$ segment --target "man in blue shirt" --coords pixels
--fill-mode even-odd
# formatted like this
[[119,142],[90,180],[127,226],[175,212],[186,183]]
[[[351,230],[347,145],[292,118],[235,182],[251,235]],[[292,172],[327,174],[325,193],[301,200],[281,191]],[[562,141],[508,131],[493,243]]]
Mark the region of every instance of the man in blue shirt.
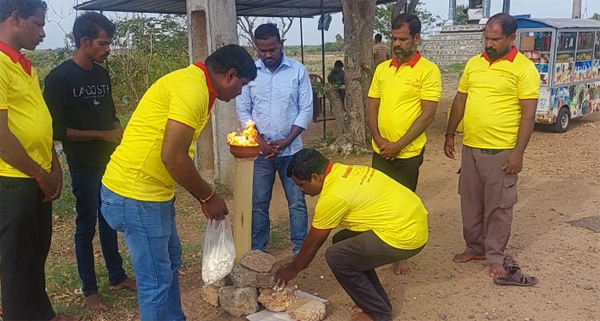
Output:
[[308,218],[304,195],[292,180],[286,174],[288,165],[293,155],[302,149],[301,133],[308,128],[313,112],[312,89],[306,68],[300,63],[285,56],[282,50],[282,43],[277,26],[271,23],[260,25],[255,31],[255,43],[260,59],[256,63],[258,74],[257,78],[244,87],[242,93],[237,99],[237,116],[243,127],[248,120],[255,121],[261,152],[254,167],[252,237],[252,249],[266,252],[270,231],[269,207],[276,173],[278,174],[284,188],[290,214],[290,236],[294,246],[292,252],[297,255],[307,234]]

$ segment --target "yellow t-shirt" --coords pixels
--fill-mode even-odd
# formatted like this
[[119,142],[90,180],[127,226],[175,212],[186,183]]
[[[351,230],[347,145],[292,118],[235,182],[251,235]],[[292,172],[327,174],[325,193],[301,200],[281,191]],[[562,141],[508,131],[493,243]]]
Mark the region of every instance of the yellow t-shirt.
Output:
[[316,206],[315,213],[312,226],[317,229],[331,229],[340,226],[352,231],[362,232],[372,230],[382,241],[391,246],[399,249],[412,250],[422,247],[428,241],[428,213],[418,196],[408,189],[381,172],[366,166],[354,166],[330,163],[326,173],[323,188]]
[[216,96],[203,65],[197,63],[186,68],[175,71],[162,77],[151,86],[143,97],[128,124],[121,143],[114,152],[108,165],[102,182],[111,191],[125,197],[142,201],[168,201],[174,197],[174,187],[176,183],[166,169],[161,159],[161,152],[167,121],[172,120],[187,125],[195,130],[193,139],[189,151],[189,155],[192,159],[196,148],[194,144],[209,118],[212,105]]
[[460,81],[458,91],[467,94],[467,98],[464,117],[463,144],[472,148],[493,149],[513,149],[516,145],[521,114],[520,100],[529,99],[539,99],[540,76],[533,62],[520,53],[514,47],[508,55],[492,63],[485,53],[471,58],[468,62]]
[[[397,141],[406,134],[414,122],[422,114],[422,100],[439,102],[442,91],[441,73],[438,67],[433,63],[417,54],[412,60],[407,63],[400,65],[395,58],[380,64],[376,69],[369,93],[370,98],[380,99],[380,103],[378,115],[378,125],[381,136],[392,142]],[[427,139],[425,132],[399,152],[398,158],[411,158],[419,155],[424,147]],[[372,145],[374,152],[381,153],[373,140]]]
[[[11,133],[15,135],[29,156],[49,173],[52,166],[52,154],[53,142],[52,119],[43,97],[39,84],[38,75],[24,56],[0,42],[0,110],[7,111],[8,115],[8,126]],[[0,159],[0,176],[9,177],[28,178],[29,176]],[[29,75],[25,70],[26,68],[30,73]]]

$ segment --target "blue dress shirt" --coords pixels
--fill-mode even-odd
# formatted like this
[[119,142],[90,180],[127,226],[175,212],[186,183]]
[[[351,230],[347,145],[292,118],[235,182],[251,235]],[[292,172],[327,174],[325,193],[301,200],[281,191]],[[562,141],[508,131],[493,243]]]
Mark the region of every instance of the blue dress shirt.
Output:
[[[280,66],[272,73],[260,59],[256,62],[258,74],[256,79],[244,87],[241,95],[236,98],[237,106],[236,110],[238,119],[243,129],[248,120],[254,121],[259,132],[266,141],[273,141],[285,139],[289,136],[294,125],[298,126],[306,130],[312,119],[313,109],[313,93],[308,73],[304,65],[284,55]],[[280,157],[293,155],[302,149],[302,139],[299,135],[291,144],[279,154]]]

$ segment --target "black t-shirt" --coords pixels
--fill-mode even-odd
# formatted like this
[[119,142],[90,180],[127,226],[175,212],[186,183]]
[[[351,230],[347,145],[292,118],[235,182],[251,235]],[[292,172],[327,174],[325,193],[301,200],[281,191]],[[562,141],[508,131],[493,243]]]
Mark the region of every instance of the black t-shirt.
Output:
[[108,163],[111,155],[116,148],[115,144],[99,140],[95,140],[79,142],[67,142],[67,129],[107,131],[114,128],[114,123],[118,121],[111,93],[111,84],[108,72],[100,64],[95,64],[91,70],[84,70],[71,59],[52,70],[45,80],[44,97],[53,119],[54,139],[61,141],[70,167],[77,169],[104,169]]

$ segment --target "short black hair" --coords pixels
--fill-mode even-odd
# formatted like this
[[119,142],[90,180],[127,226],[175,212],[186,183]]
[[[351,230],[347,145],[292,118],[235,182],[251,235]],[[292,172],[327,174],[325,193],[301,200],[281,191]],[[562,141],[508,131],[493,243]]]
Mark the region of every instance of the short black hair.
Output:
[[236,69],[238,78],[246,78],[252,81],[257,77],[257,69],[254,61],[251,55],[241,46],[234,44],[229,44],[218,49],[208,57],[205,62],[206,66],[215,73],[225,74],[231,69]]
[[395,17],[392,22],[392,29],[394,30],[401,29],[404,25],[408,25],[410,36],[414,37],[421,32],[422,25],[420,20],[417,15],[406,13],[402,13]]
[[81,43],[81,38],[86,37],[90,41],[92,41],[98,37],[101,31],[103,31],[111,38],[113,38],[115,34],[115,24],[111,22],[108,18],[101,14],[96,12],[86,12],[76,18],[73,29],[73,33],[76,47],[80,49]]
[[516,33],[517,29],[517,22],[515,18],[510,15],[506,13],[500,13],[490,17],[487,23],[486,27],[493,23],[497,23],[501,26],[503,35],[508,36]]
[[330,161],[315,149],[302,149],[293,156],[287,168],[287,176],[296,178],[303,181],[310,181],[312,174],[316,174],[320,175],[324,174]]
[[9,18],[14,11],[18,11],[25,20],[35,14],[36,9],[42,9],[45,13],[47,10],[47,5],[45,1],[39,0],[0,0],[0,23],[4,21]]
[[338,67],[343,68],[344,66],[343,62],[340,60],[336,60],[334,64],[334,67]]
[[382,35],[380,34],[376,34],[374,39],[376,40],[374,41],[381,42],[382,42]]
[[256,40],[266,40],[275,37],[278,43],[281,41],[281,38],[279,30],[276,24],[272,23],[266,23],[257,27],[254,32],[254,36]]

